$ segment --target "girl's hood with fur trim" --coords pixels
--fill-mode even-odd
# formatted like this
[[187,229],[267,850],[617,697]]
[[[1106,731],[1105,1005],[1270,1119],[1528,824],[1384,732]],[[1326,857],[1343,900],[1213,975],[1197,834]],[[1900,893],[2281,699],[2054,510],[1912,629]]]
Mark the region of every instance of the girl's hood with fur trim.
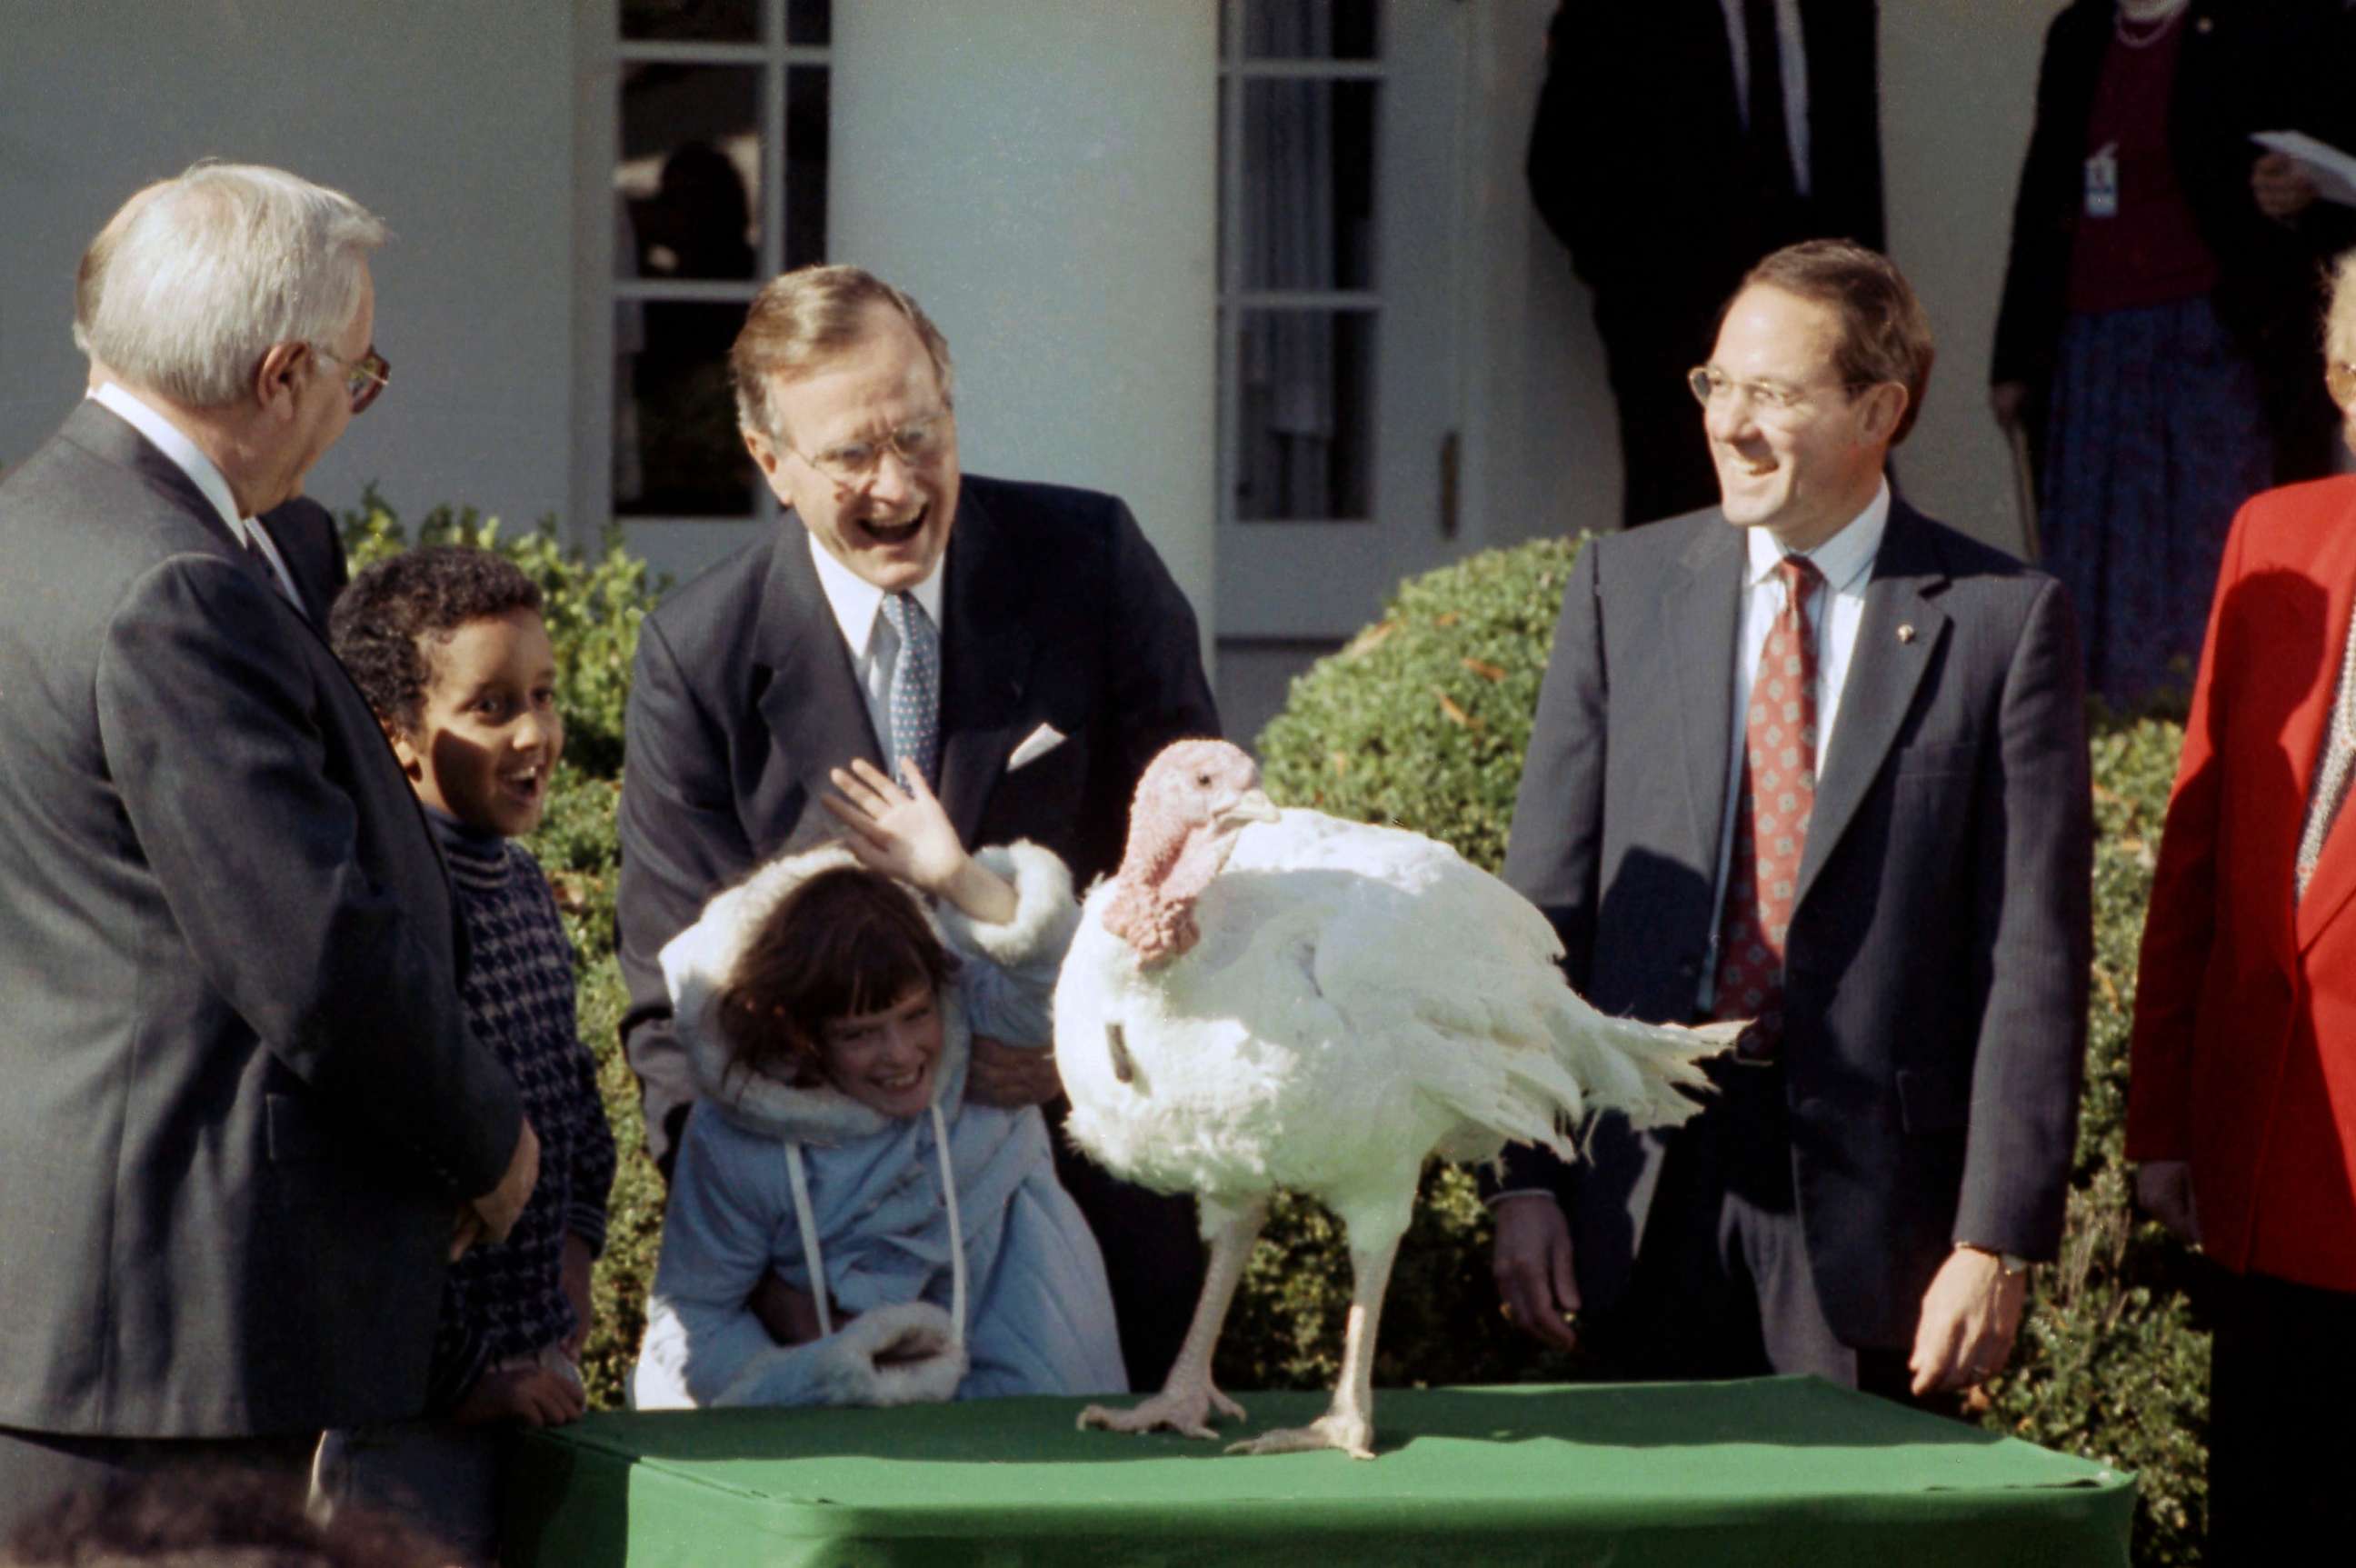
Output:
[[[748,1131],[814,1144],[838,1144],[885,1130],[897,1122],[828,1084],[796,1085],[766,1074],[733,1069],[725,1036],[718,1026],[717,1004],[751,941],[779,902],[804,881],[824,871],[859,865],[849,849],[838,843],[777,859],[711,899],[698,921],[666,945],[659,958],[673,1003],[675,1034],[685,1048],[700,1091],[721,1113]],[[976,859],[1016,886],[1018,909],[1001,926],[974,921],[951,907],[933,908],[921,893],[910,890],[950,951],[1012,961],[1050,942],[1066,946],[1077,915],[1067,869],[1052,853],[1025,842],[978,851]],[[969,1024],[953,983],[941,993],[943,1047],[935,1081],[935,1102],[952,1114],[961,1101],[969,1049]]]

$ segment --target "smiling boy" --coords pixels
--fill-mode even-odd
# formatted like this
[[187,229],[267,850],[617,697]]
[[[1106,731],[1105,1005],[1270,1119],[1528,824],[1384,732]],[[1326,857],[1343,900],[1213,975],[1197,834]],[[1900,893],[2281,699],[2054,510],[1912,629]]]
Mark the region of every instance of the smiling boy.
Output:
[[474,1251],[452,1268],[437,1335],[429,1415],[423,1422],[329,1434],[322,1455],[321,1484],[331,1498],[399,1509],[482,1562],[496,1554],[498,1452],[508,1428],[568,1423],[586,1406],[575,1362],[588,1333],[590,1266],[602,1245],[616,1150],[596,1089],[594,1063],[577,1034],[571,949],[540,865],[516,839],[540,825],[564,738],[554,695],[555,661],[535,584],[510,563],[482,550],[432,546],[393,557],[362,572],[338,600],[330,620],[333,645],[373,709],[437,836],[457,895],[473,961],[464,991],[470,1027],[513,1074],[543,1146],[539,1182],[507,1242]]

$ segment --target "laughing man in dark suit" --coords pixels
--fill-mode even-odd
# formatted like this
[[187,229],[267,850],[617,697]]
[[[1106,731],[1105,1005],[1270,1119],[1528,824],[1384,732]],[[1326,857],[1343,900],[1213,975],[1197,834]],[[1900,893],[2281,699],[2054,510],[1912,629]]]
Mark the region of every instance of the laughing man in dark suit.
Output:
[[1505,873],[1563,935],[1569,980],[1604,1011],[1669,1023],[1704,1016],[1758,1018],[1695,1122],[1664,1137],[1601,1124],[1580,1169],[1519,1153],[1497,1197],[1496,1273],[1511,1315],[1541,1340],[1570,1344],[1569,1312],[1585,1307],[1597,1348],[1633,1375],[1700,1378],[1803,1371],[1901,1398],[1942,1402],[2005,1365],[2021,1310],[2027,1260],[2051,1258],[2059,1241],[2084,1034],[2090,947],[2090,793],[2080,660],[2067,599],[2055,582],[1894,500],[1882,471],[1919,405],[1933,356],[1928,323],[1902,276],[1874,252],[1814,241],[1776,252],[1753,268],[1723,313],[1711,359],[1691,377],[1720,484],[1721,506],[1589,545],[1569,582],[1520,789]]
[[[820,807],[830,771],[860,757],[893,770],[911,761],[926,773],[968,845],[1030,839],[1060,854],[1081,886],[1118,865],[1136,779],[1169,740],[1217,733],[1193,612],[1121,500],[1098,492],[960,475],[949,349],[937,328],[906,295],[858,268],[805,268],[773,280],[755,299],[731,358],[744,441],[787,514],[778,528],[673,596],[644,623],[627,719],[618,920],[632,1002],[624,1037],[644,1092],[650,1150],[665,1169],[694,1094],[657,955],[716,891],[779,853],[834,835],[834,822]],[[1203,1264],[1190,1206],[1117,1183],[1057,1141],[1058,1166],[1103,1247],[1132,1382],[1157,1387],[1183,1337]],[[976,1041],[969,1092],[1000,1104],[1041,1103],[1061,1092],[1049,1054]],[[815,1325],[789,1298],[766,1294],[755,1307],[782,1337]]]

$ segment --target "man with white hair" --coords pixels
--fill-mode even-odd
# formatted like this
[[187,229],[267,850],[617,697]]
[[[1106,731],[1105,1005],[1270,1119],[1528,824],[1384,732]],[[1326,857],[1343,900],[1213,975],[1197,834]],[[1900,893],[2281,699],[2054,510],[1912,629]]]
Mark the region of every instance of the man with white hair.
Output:
[[350,199],[274,169],[213,164],[146,190],[114,225],[85,335],[107,379],[0,487],[0,579],[17,586],[0,622],[0,1529],[70,1487],[181,1462],[299,1467],[322,1425],[377,1423],[420,1411],[444,1260],[479,1236],[504,1234],[535,1180],[538,1145],[498,1058],[466,1033],[448,886],[431,837],[374,719],[255,539],[254,517],[298,493],[306,471],[384,386],[368,260],[385,228]]
[[[334,515],[319,503],[299,493],[274,509],[258,515],[252,537],[274,575],[294,596],[313,625],[325,628],[334,601],[349,580],[348,565]],[[77,271],[73,343],[89,360],[88,391],[92,394],[115,378],[92,352],[89,334],[115,242],[151,194],[165,188],[171,182],[156,182],[134,194],[86,248]]]

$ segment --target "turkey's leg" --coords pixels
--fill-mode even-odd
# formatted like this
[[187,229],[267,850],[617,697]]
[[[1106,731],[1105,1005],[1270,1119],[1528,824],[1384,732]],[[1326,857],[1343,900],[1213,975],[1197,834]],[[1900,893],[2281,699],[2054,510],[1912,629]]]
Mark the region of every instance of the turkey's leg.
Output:
[[1243,1419],[1245,1411],[1213,1386],[1210,1364],[1231,1300],[1250,1251],[1266,1220],[1266,1203],[1261,1200],[1237,1213],[1214,1238],[1205,1283],[1186,1336],[1162,1391],[1127,1411],[1092,1404],[1080,1412],[1078,1427],[1137,1433],[1166,1428],[1191,1437],[1215,1439],[1208,1420],[1213,1412],[1226,1418]]
[[1347,1317],[1343,1368],[1328,1411],[1306,1428],[1276,1430],[1230,1446],[1229,1453],[1271,1454],[1337,1448],[1360,1460],[1373,1458],[1372,1373],[1375,1339],[1400,1236],[1395,1231],[1385,1243],[1365,1251],[1352,1245],[1353,1296]]

